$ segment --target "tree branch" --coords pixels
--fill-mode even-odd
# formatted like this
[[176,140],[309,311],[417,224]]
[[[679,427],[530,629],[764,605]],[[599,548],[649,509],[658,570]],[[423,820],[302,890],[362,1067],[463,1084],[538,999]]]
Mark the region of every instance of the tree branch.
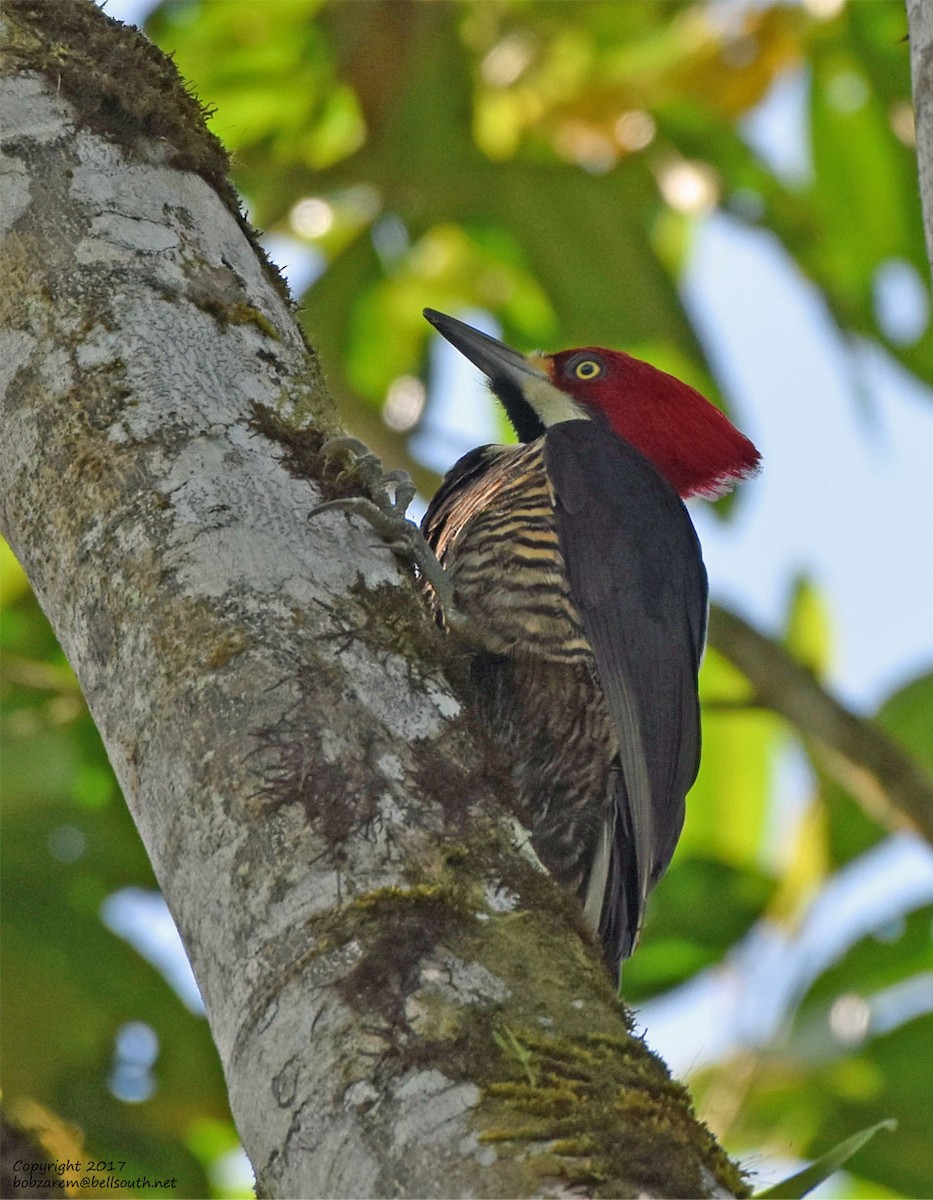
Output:
[[688,1097],[629,1028],[595,949],[582,932],[576,906],[512,846],[501,781],[444,674],[446,651],[388,550],[340,512],[306,520],[319,495],[315,449],[334,424],[330,403],[280,284],[240,214],[198,110],[168,61],[139,35],[112,22],[91,4],[8,0],[3,15],[5,74],[0,83],[9,157],[0,204],[5,229],[0,520],[75,670],[188,951],[229,1085],[231,1107],[263,1195],[302,1196],[654,1194],[695,1196],[745,1191],[738,1172],[691,1113]]
[[876,818],[880,811],[890,821],[902,825],[904,817],[933,843],[933,783],[914,759],[872,721],[857,717],[839,703],[809,672],[778,645],[733,613],[717,605],[710,606],[710,644],[734,664],[751,682],[755,701],[776,712],[790,722],[808,742],[816,742],[833,774]]

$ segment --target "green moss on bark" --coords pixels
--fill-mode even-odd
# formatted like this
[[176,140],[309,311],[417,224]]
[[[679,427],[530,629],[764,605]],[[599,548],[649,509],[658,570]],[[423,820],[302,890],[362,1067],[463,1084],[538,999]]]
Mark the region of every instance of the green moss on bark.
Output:
[[229,159],[225,148],[204,124],[213,111],[194,96],[172,61],[140,32],[107,16],[92,0],[7,0],[3,6],[6,35],[3,70],[31,70],[45,76],[73,105],[80,122],[96,133],[121,146],[129,157],[148,162],[158,162],[201,175],[222,199],[248,237],[269,278],[285,301],[290,302],[288,290],[277,268],[266,257],[257,236],[241,212],[238,196],[229,179]]

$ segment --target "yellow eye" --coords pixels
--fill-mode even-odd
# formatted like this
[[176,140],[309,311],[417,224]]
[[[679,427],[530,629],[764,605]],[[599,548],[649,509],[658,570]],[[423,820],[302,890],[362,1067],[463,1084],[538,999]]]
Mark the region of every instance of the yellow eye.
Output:
[[602,372],[602,365],[598,362],[592,359],[584,359],[575,365],[574,370],[574,375],[579,379],[585,381],[589,381],[598,377]]

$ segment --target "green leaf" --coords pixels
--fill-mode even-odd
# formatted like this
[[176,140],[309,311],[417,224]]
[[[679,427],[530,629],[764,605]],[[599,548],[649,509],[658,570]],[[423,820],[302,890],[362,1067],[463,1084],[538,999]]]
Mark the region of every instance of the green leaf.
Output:
[[[828,1016],[834,1002],[842,995],[856,995],[870,1002],[873,996],[929,972],[933,976],[933,942],[930,937],[933,926],[933,906],[925,905],[909,913],[894,928],[860,938],[814,980],[798,1006],[791,1031],[791,1046],[803,1056],[811,1051],[817,1026],[825,1043],[829,1036]],[[834,1049],[837,1054],[847,1048],[836,1043]]]
[[902,743],[932,775],[933,773],[933,738],[929,735],[933,727],[933,670],[911,681],[887,699],[877,714],[878,723]]
[[797,1200],[806,1195],[840,1168],[880,1130],[885,1129],[892,1132],[898,1127],[894,1119],[886,1119],[851,1136],[820,1157],[802,1171],[755,1195],[755,1200]]
[[823,679],[831,663],[832,645],[832,625],[831,616],[824,598],[814,583],[805,577],[799,577],[794,582],[788,613],[784,642],[786,647],[796,660],[812,671],[817,678]]
[[466,228],[450,223],[433,226],[399,259],[388,278],[377,280],[364,289],[356,302],[346,354],[346,375],[349,383],[364,398],[381,401],[390,383],[399,375],[416,373],[431,329],[421,315],[427,297],[433,307],[452,312],[467,306],[497,311],[511,328],[524,327],[527,341],[555,333],[554,314],[539,284],[521,263],[521,249],[499,230]]
[[20,596],[28,592],[29,586],[25,574],[7,543],[4,539],[0,538],[0,608],[5,608]]
[[[678,855],[674,863],[654,892],[649,903],[644,935],[638,951],[623,970],[624,994],[628,1002],[638,1002],[676,986],[700,970],[721,960],[763,914],[774,892],[774,880],[753,866],[741,869],[717,859]],[[717,914],[715,920],[710,919],[710,912]]]
[[687,816],[678,852],[716,858],[740,868],[759,865],[768,815],[772,778],[783,735],[780,721],[771,713],[748,706],[751,694],[747,680],[716,651],[707,649],[700,677],[700,692],[703,703],[703,752],[699,776],[687,799]]

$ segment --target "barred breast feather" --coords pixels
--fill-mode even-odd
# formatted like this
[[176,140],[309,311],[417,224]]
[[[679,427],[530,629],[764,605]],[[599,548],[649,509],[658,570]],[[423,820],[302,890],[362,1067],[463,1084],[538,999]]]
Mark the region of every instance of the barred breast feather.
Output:
[[[537,854],[556,878],[587,901],[588,884],[607,822],[612,820],[612,789],[609,784],[617,748],[615,731],[600,690],[594,660],[570,588],[555,524],[554,496],[544,469],[543,438],[520,446],[483,446],[459,460],[433,499],[422,525],[426,537],[451,579],[457,611],[469,619],[471,640],[480,643],[471,668],[484,724],[512,762],[521,816],[531,830]],[[594,930],[598,927],[602,880],[595,905]]]
[[572,599],[555,527],[553,495],[543,467],[543,438],[520,446],[485,446],[459,461],[433,500],[423,526],[425,535],[450,577],[459,610],[476,624],[486,650],[506,654],[520,648],[548,660],[567,662],[592,659],[578,613]]

